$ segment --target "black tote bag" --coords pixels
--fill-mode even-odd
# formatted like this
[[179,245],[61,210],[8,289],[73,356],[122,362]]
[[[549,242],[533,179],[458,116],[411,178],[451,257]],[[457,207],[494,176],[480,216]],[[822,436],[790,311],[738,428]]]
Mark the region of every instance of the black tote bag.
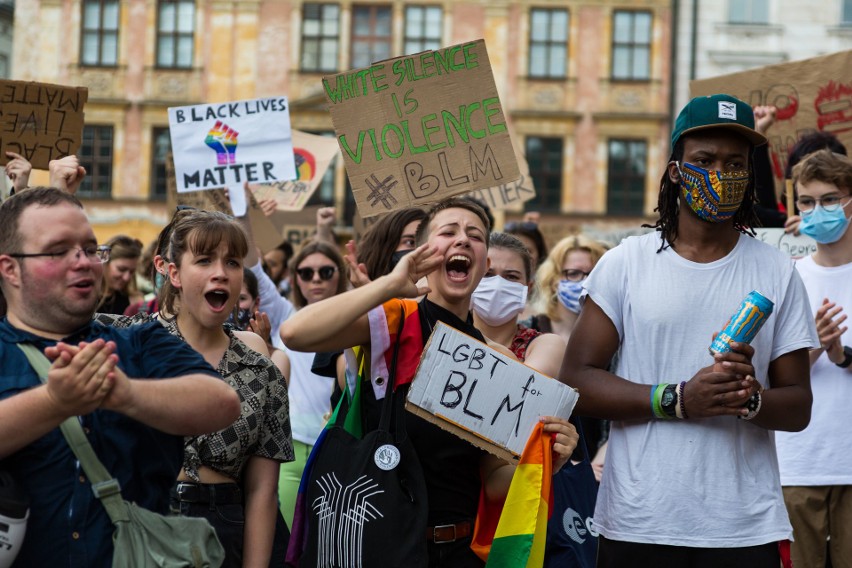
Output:
[[311,471],[306,490],[307,541],[298,565],[304,568],[383,568],[394,566],[417,568],[427,566],[426,532],[428,507],[425,481],[419,459],[405,431],[402,393],[393,393],[399,345],[396,341],[378,430],[367,432],[360,440],[343,428],[344,418],[339,412],[334,425],[328,427]]

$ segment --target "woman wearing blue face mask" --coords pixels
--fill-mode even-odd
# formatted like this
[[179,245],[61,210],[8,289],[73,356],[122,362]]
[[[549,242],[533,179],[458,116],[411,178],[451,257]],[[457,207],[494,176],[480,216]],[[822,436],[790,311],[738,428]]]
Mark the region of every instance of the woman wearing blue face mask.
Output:
[[496,232],[491,234],[488,255],[490,267],[472,295],[472,309],[475,327],[481,331],[486,338],[507,348],[521,361],[549,376],[555,376],[559,370],[566,344],[557,334],[543,333],[518,323],[518,317],[525,308],[528,291],[531,285],[532,265],[531,255],[523,242],[510,234]]
[[560,335],[567,343],[580,311],[580,297],[582,293],[584,281],[606,250],[603,245],[582,235],[575,235],[563,239],[554,246],[547,258],[541,265],[536,275],[537,299],[535,307],[537,314],[531,321],[531,327],[544,332],[552,332]]

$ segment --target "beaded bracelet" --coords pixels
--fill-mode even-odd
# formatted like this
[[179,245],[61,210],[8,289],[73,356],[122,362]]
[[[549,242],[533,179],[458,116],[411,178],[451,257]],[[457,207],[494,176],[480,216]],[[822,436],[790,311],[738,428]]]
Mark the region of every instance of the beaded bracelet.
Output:
[[676,390],[677,402],[676,411],[676,415],[678,419],[688,419],[688,416],[686,412],[685,405],[684,392],[686,381],[681,381],[678,385]]
[[751,420],[756,417],[761,408],[762,402],[761,392],[756,392],[749,398],[744,407],[748,409],[748,413],[745,415],[738,415],[737,418],[744,420]]

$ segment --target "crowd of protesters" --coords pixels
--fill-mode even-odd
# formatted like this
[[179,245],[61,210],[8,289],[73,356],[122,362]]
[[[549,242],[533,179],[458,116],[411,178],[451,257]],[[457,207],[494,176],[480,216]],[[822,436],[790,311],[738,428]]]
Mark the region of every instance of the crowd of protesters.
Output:
[[[374,374],[353,368],[346,351],[362,350],[372,362],[391,355],[401,337],[394,326],[401,316],[424,341],[403,346],[398,356],[416,362],[436,322],[443,322],[578,390],[580,399],[572,417],[541,417],[552,437],[554,472],[589,458],[600,486],[594,517],[598,567],[737,566],[776,568],[791,558],[796,567],[852,566],[852,462],[843,445],[852,432],[846,401],[852,399],[852,339],[845,324],[852,291],[852,164],[838,140],[826,132],[803,136],[790,154],[787,174],[796,188],[796,211],[785,211],[773,191],[766,134],[776,116],[773,107],[754,108],[726,94],[692,99],[676,119],[660,185],[656,220],[644,235],[609,244],[578,233],[547,246],[535,215],[497,230],[487,208],[469,198],[449,198],[423,209],[410,207],[386,215],[356,240],[339,247],[334,234],[335,209],[319,210],[316,235],[296,250],[289,242],[262,252],[256,245],[248,217],[181,208],[149,247],[128,234],[97,242],[76,191],[86,173],[73,155],[50,163],[50,187],[29,187],[30,165],[21,155],[6,153],[13,193],[0,207],[0,279],[5,315],[0,324],[0,469],[11,472],[31,500],[29,526],[16,566],[108,566],[113,555],[110,524],[56,427],[68,416],[79,416],[93,445],[119,477],[125,496],[157,512],[206,517],[226,549],[225,566],[283,566],[299,490],[309,455],[355,374],[363,380],[363,429],[377,428],[384,390]],[[484,566],[470,544],[482,500],[504,500],[516,467],[413,415],[405,418],[423,472],[428,496],[428,566]],[[728,352],[708,353],[708,346],[747,293],[757,290],[775,303],[771,317],[751,343],[733,342]],[[753,237],[759,226],[774,226],[815,239],[817,253],[795,261]],[[53,362],[43,387],[17,348],[16,343],[33,343]],[[437,538],[449,526],[453,538]]]

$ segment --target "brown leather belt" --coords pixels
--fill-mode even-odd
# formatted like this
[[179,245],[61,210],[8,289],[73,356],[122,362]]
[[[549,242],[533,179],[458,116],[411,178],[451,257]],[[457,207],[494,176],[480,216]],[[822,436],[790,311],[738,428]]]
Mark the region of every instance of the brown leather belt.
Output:
[[438,544],[451,543],[463,538],[471,536],[472,532],[472,523],[469,521],[463,521],[455,524],[438,525],[433,527],[427,527],[426,534],[427,541]]

